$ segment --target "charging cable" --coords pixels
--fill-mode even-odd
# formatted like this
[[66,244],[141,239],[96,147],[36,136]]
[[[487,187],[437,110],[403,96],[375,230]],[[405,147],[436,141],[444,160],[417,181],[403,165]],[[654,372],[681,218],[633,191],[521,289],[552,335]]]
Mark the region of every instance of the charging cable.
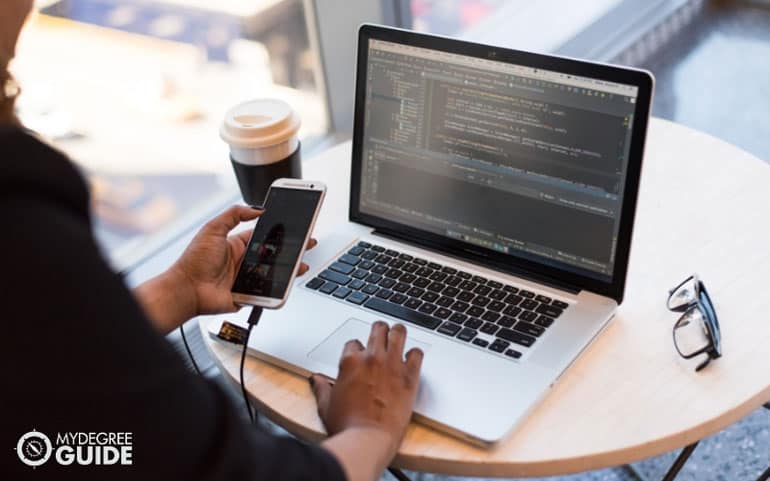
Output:
[[244,367],[248,343],[252,329],[259,322],[264,308],[254,305],[247,321],[248,325],[247,333],[244,341],[243,346],[240,364],[240,382],[244,401],[251,423],[254,424],[258,415],[256,410],[252,411],[252,407],[249,400],[244,380]]
[[186,350],[190,360],[194,368],[198,375],[202,374],[192,352],[187,340],[184,329],[184,325],[183,324],[179,326],[179,330]]

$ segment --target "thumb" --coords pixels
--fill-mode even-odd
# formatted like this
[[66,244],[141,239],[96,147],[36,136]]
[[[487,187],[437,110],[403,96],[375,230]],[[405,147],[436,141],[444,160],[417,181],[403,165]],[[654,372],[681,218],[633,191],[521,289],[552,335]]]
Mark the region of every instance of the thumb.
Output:
[[314,395],[316,399],[318,409],[318,413],[323,422],[325,420],[331,396],[333,384],[333,380],[321,374],[316,373],[310,376],[309,380]]

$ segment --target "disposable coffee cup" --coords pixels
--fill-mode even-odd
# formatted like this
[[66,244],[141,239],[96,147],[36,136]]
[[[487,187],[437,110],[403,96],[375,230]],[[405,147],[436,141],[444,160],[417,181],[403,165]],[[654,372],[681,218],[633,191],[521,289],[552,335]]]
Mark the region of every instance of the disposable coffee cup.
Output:
[[279,99],[256,99],[236,105],[227,112],[220,130],[221,137],[230,147],[230,159],[244,200],[248,205],[257,206],[262,205],[268,190],[273,181],[280,178],[301,178],[300,144],[297,133],[301,123],[299,117],[289,104]]

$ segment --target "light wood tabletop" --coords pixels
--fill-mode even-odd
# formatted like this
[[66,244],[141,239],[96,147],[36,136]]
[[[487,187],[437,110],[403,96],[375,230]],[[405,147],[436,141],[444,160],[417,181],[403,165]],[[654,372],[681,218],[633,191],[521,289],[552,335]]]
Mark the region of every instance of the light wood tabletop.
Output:
[[[614,321],[565,374],[523,424],[491,449],[480,448],[413,422],[393,465],[413,470],[456,475],[514,477],[557,475],[625,464],[688,445],[729,426],[770,399],[770,297],[764,289],[770,279],[770,165],[725,142],[669,121],[653,119],[650,125],[625,298]],[[674,351],[671,334],[677,315],[666,310],[665,302],[668,289],[695,271],[706,284],[716,306],[722,329],[723,357],[698,373]],[[247,359],[246,387],[254,403],[268,418],[304,439],[318,440],[325,436],[307,380],[254,358]],[[319,241],[347,216],[351,144],[344,143],[304,163],[305,177],[326,180],[330,191],[315,233]],[[205,318],[200,322],[205,342],[225,376],[237,383],[240,350],[209,338]]]

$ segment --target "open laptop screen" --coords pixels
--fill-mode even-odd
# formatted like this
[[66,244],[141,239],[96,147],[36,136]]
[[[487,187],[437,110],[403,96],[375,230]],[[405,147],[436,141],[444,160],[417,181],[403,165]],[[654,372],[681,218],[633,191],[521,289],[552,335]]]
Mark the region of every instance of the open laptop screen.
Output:
[[638,87],[624,84],[375,39],[368,39],[359,200],[359,212],[477,246],[607,282],[612,280]]

